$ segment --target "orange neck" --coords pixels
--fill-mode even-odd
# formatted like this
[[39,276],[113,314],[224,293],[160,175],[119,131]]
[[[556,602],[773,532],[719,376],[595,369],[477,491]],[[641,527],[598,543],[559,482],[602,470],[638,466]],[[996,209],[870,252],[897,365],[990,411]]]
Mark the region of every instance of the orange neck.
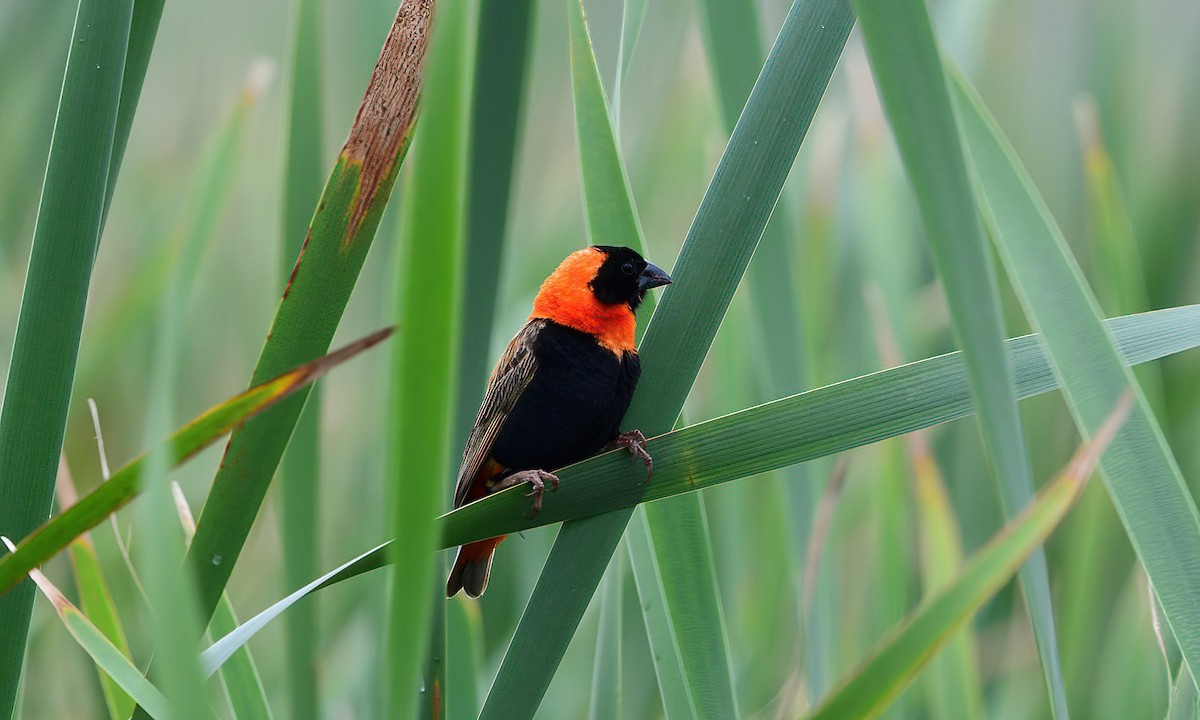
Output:
[[626,304],[607,305],[596,298],[588,284],[605,258],[600,251],[590,248],[571,254],[545,281],[534,301],[531,319],[543,318],[594,336],[600,344],[617,354],[634,350],[636,322],[633,310]]

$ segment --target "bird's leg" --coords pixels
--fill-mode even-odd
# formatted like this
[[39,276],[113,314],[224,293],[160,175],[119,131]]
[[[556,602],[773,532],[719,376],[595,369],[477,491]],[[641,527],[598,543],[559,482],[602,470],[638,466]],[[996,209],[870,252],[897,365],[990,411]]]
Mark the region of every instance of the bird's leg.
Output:
[[552,492],[557,490],[560,484],[559,478],[552,473],[539,469],[529,469],[516,472],[503,478],[490,488],[490,493],[498,492],[527,482],[533,487],[526,495],[533,498],[533,503],[531,511],[526,517],[531,519],[539,513],[542,506],[542,499],[548,483]]
[[653,473],[653,459],[644,447],[647,441],[641,430],[635,429],[618,435],[609,446],[626,448],[634,457],[641,460],[645,466],[647,471],[646,479],[643,483],[649,481]]

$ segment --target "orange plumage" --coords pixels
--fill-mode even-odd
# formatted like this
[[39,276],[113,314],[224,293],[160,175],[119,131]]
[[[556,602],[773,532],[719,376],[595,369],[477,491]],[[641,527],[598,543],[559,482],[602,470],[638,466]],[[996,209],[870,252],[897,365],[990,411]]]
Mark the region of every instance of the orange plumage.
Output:
[[636,321],[633,309],[627,304],[608,304],[601,302],[591,290],[589,285],[608,256],[594,246],[571,253],[543,283],[535,299],[530,319],[547,319],[596,337],[598,342],[618,355],[635,349],[635,337]]

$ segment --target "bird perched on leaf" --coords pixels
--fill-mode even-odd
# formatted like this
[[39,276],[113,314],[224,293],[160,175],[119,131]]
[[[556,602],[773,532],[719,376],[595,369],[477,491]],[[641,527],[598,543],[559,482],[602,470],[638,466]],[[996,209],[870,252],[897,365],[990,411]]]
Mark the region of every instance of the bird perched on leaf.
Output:
[[[637,429],[622,433],[619,428],[639,378],[640,365],[635,346],[635,312],[648,290],[671,283],[671,277],[627,247],[593,246],[570,254],[540,287],[528,322],[509,344],[491,376],[485,396],[465,448],[457,482],[453,506],[458,507],[492,493],[524,483],[531,485],[532,514],[539,512],[546,487],[557,489],[560,480],[550,471],[587,458],[607,446],[626,447],[652,471],[652,460],[644,448],[645,438]],[[461,546],[445,587],[449,598],[462,589],[471,597],[479,597],[486,588],[495,549],[505,537],[501,536]]]

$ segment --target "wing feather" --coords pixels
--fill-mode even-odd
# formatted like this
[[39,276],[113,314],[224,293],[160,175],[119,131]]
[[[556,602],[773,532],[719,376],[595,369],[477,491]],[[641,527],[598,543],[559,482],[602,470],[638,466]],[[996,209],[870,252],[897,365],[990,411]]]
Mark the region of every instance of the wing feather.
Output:
[[458,507],[464,504],[477,475],[490,455],[494,443],[521,394],[533,379],[537,366],[533,350],[537,336],[545,324],[545,320],[531,320],[510,342],[492,374],[477,417],[466,444],[456,486],[454,506]]

